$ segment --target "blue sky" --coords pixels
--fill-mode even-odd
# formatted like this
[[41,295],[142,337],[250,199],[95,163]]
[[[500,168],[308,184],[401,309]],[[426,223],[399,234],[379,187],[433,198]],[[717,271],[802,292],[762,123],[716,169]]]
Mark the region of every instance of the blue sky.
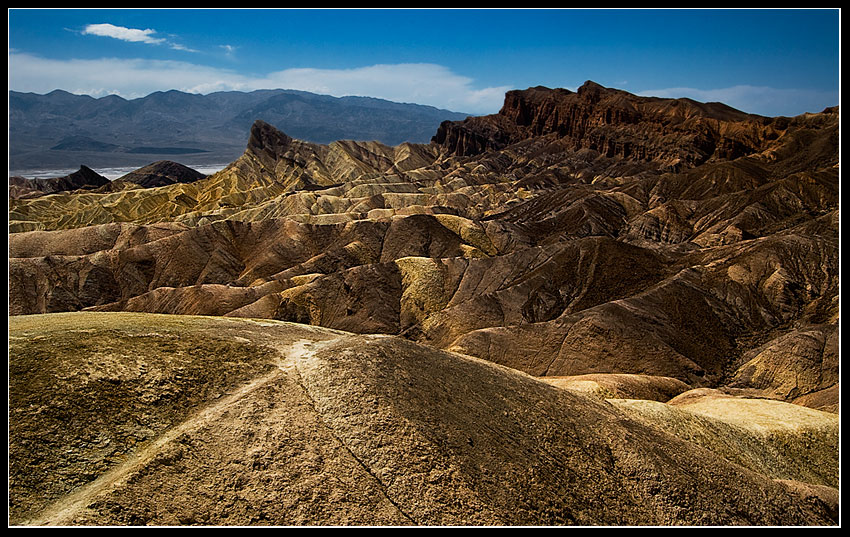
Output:
[[214,91],[271,88],[299,89],[338,96],[365,95],[401,102],[413,102],[475,114],[496,113],[501,106],[505,91],[539,85],[575,89],[587,80],[638,94],[723,102],[748,112],[772,116],[816,112],[839,103],[840,10],[638,10],[532,9],[410,10],[337,9],[313,10],[9,9],[9,89],[42,93],[57,89],[98,97],[112,93],[131,99],[166,89],[203,93]]

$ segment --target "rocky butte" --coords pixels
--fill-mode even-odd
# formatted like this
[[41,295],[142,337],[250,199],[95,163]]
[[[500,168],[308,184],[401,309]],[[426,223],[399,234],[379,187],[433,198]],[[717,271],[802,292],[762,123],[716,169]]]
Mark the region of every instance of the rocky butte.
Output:
[[839,309],[838,107],[790,118],[752,116],[719,103],[642,97],[588,82],[576,91],[538,87],[508,92],[499,114],[442,122],[430,144],[338,141],[322,145],[295,139],[262,120],[253,123],[243,155],[217,174],[176,180],[136,179],[113,186],[41,193],[9,199],[10,417],[10,523],[39,525],[838,525]]

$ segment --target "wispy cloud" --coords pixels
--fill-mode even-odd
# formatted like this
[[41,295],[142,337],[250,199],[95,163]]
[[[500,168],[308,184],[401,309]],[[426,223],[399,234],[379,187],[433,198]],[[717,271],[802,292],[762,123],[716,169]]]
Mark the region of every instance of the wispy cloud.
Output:
[[301,90],[341,97],[351,95],[376,97],[398,102],[410,102],[475,114],[495,113],[501,106],[508,86],[476,88],[473,79],[458,74],[444,66],[433,64],[385,64],[346,69],[286,69],[258,76],[248,76],[235,71],[178,61],[106,58],[90,60],[55,60],[24,53],[9,53],[9,83],[12,90],[45,93],[57,88],[97,97],[109,94],[116,94],[126,98],[141,97],[155,91],[173,89],[196,93],[232,90],[246,91],[279,88]]
[[85,27],[82,32],[85,35],[92,35],[112,38],[124,41],[154,44],[165,43],[165,38],[156,38],[152,36],[157,32],[152,29],[136,29],[113,25],[108,23],[90,24]]
[[190,48],[180,44],[176,43],[172,43],[168,46],[174,50],[189,52],[193,52],[194,53],[199,52],[198,50]]
[[200,81],[232,79],[239,80],[239,74],[178,61],[135,59],[130,60],[115,58],[56,60],[23,53],[9,54],[9,83],[12,90],[44,93],[57,89],[63,89],[70,92],[98,97],[113,94],[128,98],[142,97],[155,91],[171,89],[194,92]]
[[829,106],[837,105],[839,101],[838,92],[803,89],[774,88],[765,86],[737,85],[728,88],[704,89],[681,87],[640,91],[639,95],[672,98],[689,98],[702,102],[720,102],[745,112],[768,116],[793,116],[808,112],[819,112]]
[[176,42],[172,38],[160,37],[155,37],[158,31],[151,29],[138,29],[119,26],[107,23],[86,25],[82,31],[82,35],[90,35],[103,37],[107,37],[127,42],[142,43],[156,45],[166,44],[173,50],[188,52],[198,52],[198,51]]

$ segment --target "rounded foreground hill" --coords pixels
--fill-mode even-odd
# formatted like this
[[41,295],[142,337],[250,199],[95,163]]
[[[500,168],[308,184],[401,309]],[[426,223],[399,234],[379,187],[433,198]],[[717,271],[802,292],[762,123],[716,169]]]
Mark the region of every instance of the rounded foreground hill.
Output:
[[[707,444],[686,439],[695,431],[656,426],[634,407],[558,387],[512,369],[390,336],[360,335],[279,321],[170,315],[86,312],[10,317],[9,499],[11,525],[676,525],[835,525],[838,494],[833,486],[771,477],[747,467],[745,452],[735,464]],[[713,418],[705,413],[680,422],[681,427],[701,427]],[[837,415],[813,411],[826,424],[837,432]],[[814,449],[805,456],[832,451]],[[828,434],[814,440],[830,443]]]

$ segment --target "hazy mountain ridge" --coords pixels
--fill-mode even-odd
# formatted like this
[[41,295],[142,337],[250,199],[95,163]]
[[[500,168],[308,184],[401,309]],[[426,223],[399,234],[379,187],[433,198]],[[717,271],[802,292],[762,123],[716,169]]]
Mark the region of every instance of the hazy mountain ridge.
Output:
[[280,126],[299,139],[321,143],[329,143],[338,139],[375,140],[392,145],[404,142],[427,142],[442,120],[462,118],[466,115],[422,105],[395,103],[375,98],[357,97],[338,98],[292,90],[259,90],[251,92],[219,92],[206,95],[192,94],[176,91],[156,92],[145,97],[128,100],[115,95],[99,98],[56,90],[45,95],[9,91],[10,169],[17,170],[60,166],[77,167],[82,161],[90,166],[143,165],[168,155],[202,153],[192,162],[225,163],[237,157],[245,146],[245,134],[255,119],[262,119]]

